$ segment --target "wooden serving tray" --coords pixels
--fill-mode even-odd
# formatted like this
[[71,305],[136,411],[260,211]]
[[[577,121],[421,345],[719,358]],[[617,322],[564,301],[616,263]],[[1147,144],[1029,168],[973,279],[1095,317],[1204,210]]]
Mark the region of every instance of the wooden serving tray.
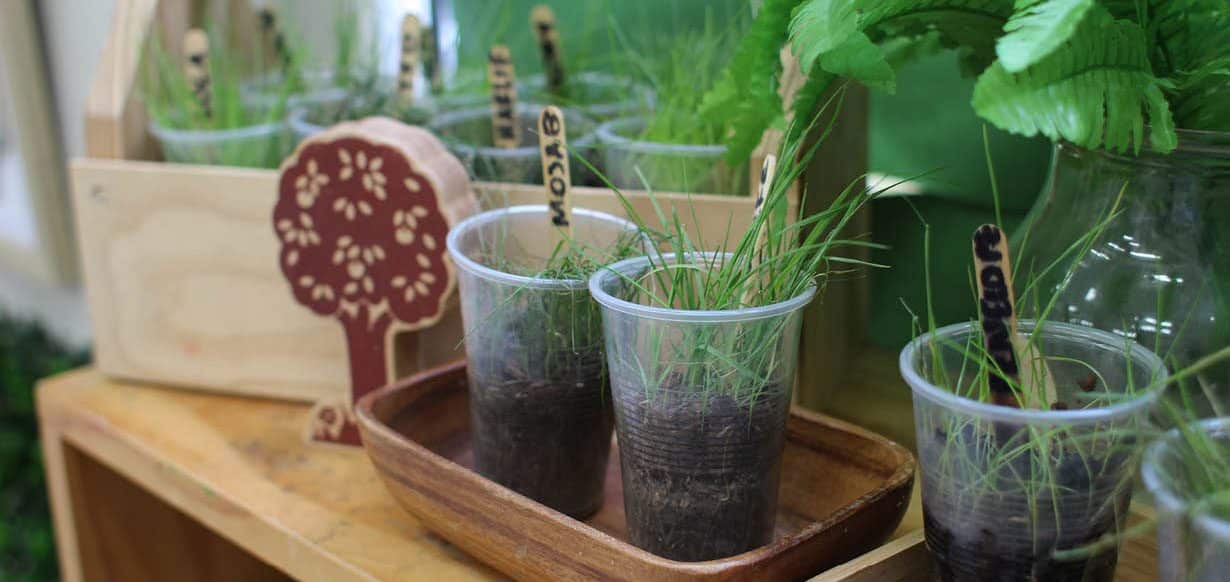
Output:
[[631,545],[627,540],[617,445],[613,449],[608,467],[604,505],[596,515],[581,523],[489,481],[472,471],[466,374],[464,361],[432,370],[372,393],[360,400],[356,407],[365,447],[382,479],[398,502],[430,529],[482,561],[516,578],[527,579],[727,580],[750,579],[796,579],[814,574],[853,558],[881,544],[898,525],[908,505],[916,465],[908,450],[869,431],[817,414],[795,410],[788,422],[775,540],[766,546],[722,560],[688,563],[661,558]]

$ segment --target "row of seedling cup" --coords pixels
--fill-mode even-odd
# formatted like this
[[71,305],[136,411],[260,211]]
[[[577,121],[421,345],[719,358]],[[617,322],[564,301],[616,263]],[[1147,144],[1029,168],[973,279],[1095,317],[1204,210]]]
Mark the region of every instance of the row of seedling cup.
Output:
[[[573,214],[577,243],[592,249],[626,249],[609,259],[632,256],[596,270],[588,280],[532,277],[517,273],[540,271],[558,249],[546,227],[549,209],[544,206],[523,206],[486,212],[463,222],[450,231],[448,248],[458,267],[467,356],[476,469],[484,476],[570,516],[583,520],[601,507],[612,427],[617,426],[628,529],[633,544],[662,556],[687,562],[714,559],[741,553],[771,541],[802,310],[815,294],[815,288],[778,305],[725,311],[696,311],[646,306],[634,300],[639,291],[628,285],[651,267],[634,224],[610,215],[578,208]],[[707,254],[683,258],[664,254],[667,264],[709,265],[725,257]]]
[[[634,224],[587,209],[574,212],[575,244],[602,251],[588,279],[533,276],[561,251],[548,226],[548,207],[519,207],[487,212],[457,225],[450,234],[449,249],[459,267],[469,373],[476,467],[481,474],[577,519],[584,519],[600,507],[612,424],[618,437],[627,529],[633,544],[667,558],[691,562],[732,556],[772,541],[783,450],[803,309],[817,293],[815,285],[777,303],[709,311],[646,303],[643,295],[654,293],[652,272],[680,268],[705,276],[736,256],[728,253],[649,254]],[[913,391],[927,545],[940,580],[1112,580],[1142,452],[1157,430],[1150,420],[1170,376],[1161,358],[1140,345],[1112,333],[1066,323],[1023,321],[1019,323],[1022,364],[1055,388],[1046,406],[1014,408],[990,403],[983,322],[960,323],[923,334],[901,351],[900,372]],[[1182,479],[1156,477],[1188,461],[1170,452],[1178,445],[1172,436],[1154,443],[1144,470],[1146,483],[1160,501],[1163,571],[1197,571],[1200,580],[1215,579],[1228,558],[1229,528],[1220,513],[1191,516]],[[1230,451],[1227,420],[1204,425]]]

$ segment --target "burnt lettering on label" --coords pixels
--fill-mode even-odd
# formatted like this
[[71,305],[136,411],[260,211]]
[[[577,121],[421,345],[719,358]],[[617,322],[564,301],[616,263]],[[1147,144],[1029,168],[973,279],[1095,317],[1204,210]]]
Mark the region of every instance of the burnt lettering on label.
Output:
[[[542,129],[545,135],[549,137],[555,137],[559,135],[561,127],[561,123],[559,117],[555,115],[553,111],[548,109],[543,112],[542,117]],[[558,148],[558,141],[552,145]]]
[[552,224],[556,226],[563,227],[570,226],[565,214],[562,201],[554,200],[549,202],[549,206],[552,212]]
[[975,232],[974,239],[974,250],[977,257],[983,261],[994,262],[1002,260],[1002,254],[996,248],[1002,239],[1001,233],[999,229],[989,225],[984,225]]

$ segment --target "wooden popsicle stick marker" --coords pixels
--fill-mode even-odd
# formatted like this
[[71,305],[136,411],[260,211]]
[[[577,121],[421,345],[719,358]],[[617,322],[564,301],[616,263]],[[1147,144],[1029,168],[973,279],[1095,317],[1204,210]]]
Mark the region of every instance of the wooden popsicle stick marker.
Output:
[[[976,230],[973,237],[973,252],[985,348],[1004,375],[991,374],[988,380],[991,391],[992,402],[998,405],[1020,408],[1022,404],[1014,394],[1008,379],[1019,382],[1026,397],[1025,405],[1031,408],[1050,408],[1057,398],[1054,382],[1040,353],[1018,334],[1016,305],[1011,276],[1012,272],[1006,236],[998,226],[986,224]],[[1038,394],[1038,385],[1042,385],[1042,394]]]
[[[752,227],[757,229],[757,236],[753,251],[752,268],[758,267],[763,261],[765,249],[768,243],[770,223],[766,219],[758,228],[756,221],[764,210],[767,198],[771,190],[776,168],[776,155],[769,154],[765,156],[758,183],[757,194],[754,206]],[[759,285],[747,287],[741,301],[746,305],[751,305],[760,289]]]
[[572,235],[572,210],[571,181],[566,136],[566,126],[563,112],[557,106],[547,106],[541,111],[538,122],[539,143],[544,185],[547,192],[550,221],[552,225],[563,230],[570,239]]
[[408,14],[403,17],[402,24],[402,40],[400,61],[397,82],[397,92],[399,105],[404,109],[412,105],[414,100],[415,78],[420,61],[421,49],[423,43],[421,35],[422,29],[419,19],[414,14]]
[[201,28],[192,28],[185,33],[182,44],[184,59],[183,68],[185,77],[198,102],[206,118],[212,117],[213,92],[209,69],[209,40],[207,35]]
[[538,42],[543,63],[546,74],[547,87],[550,92],[558,94],[562,89],[565,79],[565,74],[562,62],[560,44],[556,18],[551,8],[543,3],[534,7],[531,12],[531,25]]
[[517,110],[517,98],[515,82],[515,71],[508,48],[503,45],[495,45],[489,50],[488,79],[491,89],[493,145],[500,148],[517,148],[520,144],[520,126]]
[[275,8],[271,6],[265,6],[259,10],[258,15],[263,38],[267,45],[272,47],[273,52],[284,70],[292,65],[292,56],[286,42],[285,37],[281,30],[280,25]]

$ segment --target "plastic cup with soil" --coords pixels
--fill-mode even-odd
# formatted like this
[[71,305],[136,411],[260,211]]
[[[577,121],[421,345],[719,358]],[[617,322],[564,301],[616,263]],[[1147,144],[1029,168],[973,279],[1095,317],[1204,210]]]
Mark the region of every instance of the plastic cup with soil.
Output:
[[620,189],[641,190],[648,188],[658,192],[677,192],[695,194],[743,195],[748,189],[748,177],[746,164],[733,167],[726,162],[727,147],[719,144],[705,144],[695,145],[649,141],[641,138],[647,122],[643,117],[630,117],[603,123],[597,130],[598,142],[601,149],[604,171],[612,183]]
[[1160,358],[1134,342],[1107,332],[1063,323],[1020,321],[1019,332],[1032,338],[1049,367],[1057,399],[1050,410],[1012,408],[987,403],[987,368],[981,328],[977,323],[956,324],[922,335],[907,346],[900,355],[900,371],[912,389],[924,511],[925,539],[939,580],[990,580],[1111,581],[1119,552],[1113,544],[1090,549],[1092,544],[1124,528],[1148,417],[1167,372]]
[[160,145],[164,157],[167,161],[179,163],[267,168],[276,168],[292,145],[284,120],[278,120],[230,129],[178,129],[152,122],[148,128]]
[[[672,560],[701,561],[728,557],[767,544],[773,540],[785,431],[796,364],[802,311],[815,295],[815,287],[786,301],[753,308],[708,311],[672,309],[641,304],[639,282],[652,265],[679,265],[675,256],[644,257],[617,262],[589,279],[592,296],[602,305],[621,464],[626,516],[630,539],[636,546]],[[731,255],[689,255],[689,263],[696,265]]]
[[[532,184],[542,184],[542,176],[537,129],[538,118],[543,106],[531,104],[520,104],[517,109],[521,128],[519,145],[514,148],[498,148],[493,145],[491,108],[487,106],[444,113],[438,116],[429,127],[469,169],[472,176],[479,180],[486,181]],[[593,134],[594,124],[587,118],[574,111],[565,110],[568,144],[575,154],[583,156],[593,164],[595,159],[594,146],[596,139]],[[597,183],[596,179],[584,165],[573,159],[570,164],[572,182],[577,185],[592,185]]]
[[653,110],[656,99],[655,93],[650,87],[627,78],[596,72],[586,72],[569,76],[558,94],[550,92],[546,87],[545,76],[540,74],[529,78],[524,87],[528,94],[528,101],[553,104],[577,110],[592,120],[602,122],[632,115],[642,115]]
[[[1198,485],[1201,476],[1208,468],[1192,465],[1215,463],[1230,458],[1230,418],[1208,419],[1188,429],[1199,433],[1195,438],[1185,437],[1176,429],[1151,445],[1145,454],[1142,466],[1142,476],[1145,487],[1153,495],[1158,518],[1157,540],[1159,580],[1172,581],[1210,582],[1224,580],[1230,570],[1230,492],[1225,483],[1214,484],[1221,488],[1219,493],[1198,492],[1210,484]],[[1201,452],[1194,450],[1194,444],[1201,444]]]
[[[605,359],[601,315],[583,280],[531,275],[551,266],[559,244],[549,223],[547,206],[520,206],[485,212],[452,227],[446,245],[458,268],[469,382],[471,423],[476,470],[484,476],[560,512],[581,520],[601,508],[613,424]],[[573,212],[574,244],[599,252],[626,243],[637,232],[629,222],[600,212],[577,208]]]

